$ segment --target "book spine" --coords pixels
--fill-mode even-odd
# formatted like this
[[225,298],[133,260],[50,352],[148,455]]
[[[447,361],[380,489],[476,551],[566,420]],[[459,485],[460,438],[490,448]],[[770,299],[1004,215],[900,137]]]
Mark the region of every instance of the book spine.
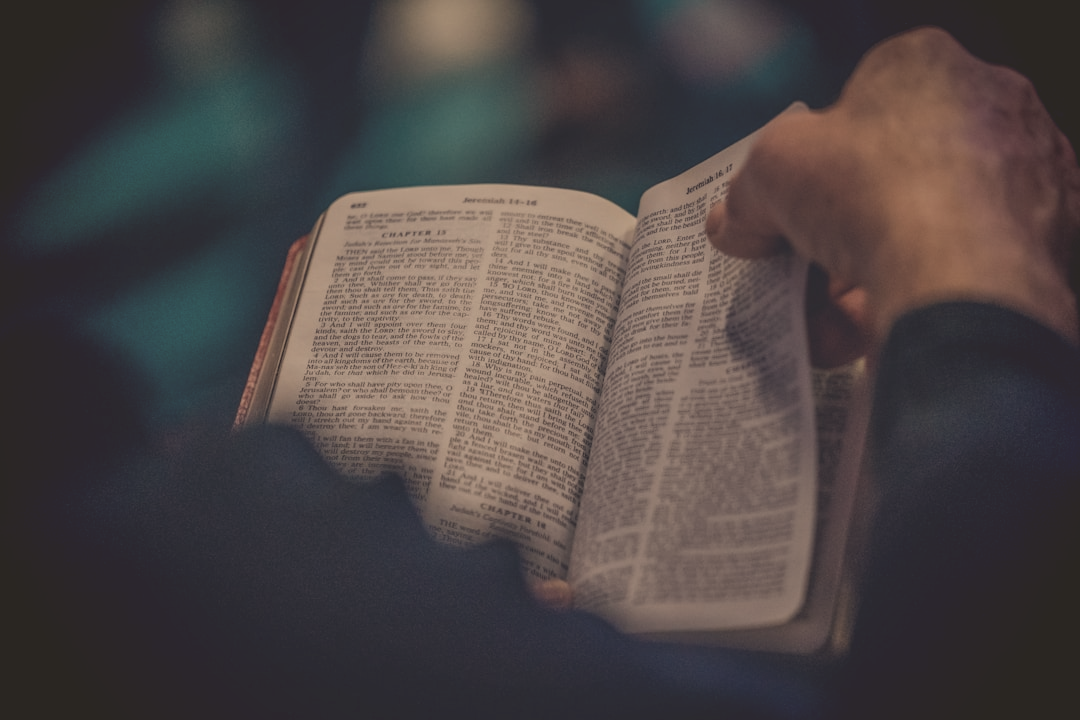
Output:
[[309,236],[304,236],[293,242],[289,249],[278,285],[247,379],[233,424],[233,429],[238,430],[247,422],[258,381],[263,368],[273,334],[277,324],[290,280],[297,267],[298,260],[308,241]]

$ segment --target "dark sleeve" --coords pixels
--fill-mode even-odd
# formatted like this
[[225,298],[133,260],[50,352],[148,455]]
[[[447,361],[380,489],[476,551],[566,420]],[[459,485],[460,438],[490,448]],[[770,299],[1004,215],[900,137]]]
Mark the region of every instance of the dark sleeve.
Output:
[[[529,595],[513,547],[497,542],[462,551],[435,543],[425,532],[399,480],[390,476],[364,485],[339,477],[295,431],[265,427],[236,437],[189,441],[166,453],[156,453],[99,483],[66,485],[60,495],[41,498],[25,517],[25,546],[38,545],[33,572],[42,591],[35,608],[64,658],[50,652],[33,675],[64,686],[83,708],[102,709],[109,717],[418,717],[525,718],[792,717],[809,707],[814,695],[797,680],[740,654],[634,641],[592,615],[541,608]],[[41,648],[40,634],[26,643]]]
[[1028,318],[993,306],[955,302],[927,308],[900,319],[881,354],[872,424],[873,471],[879,492],[874,529],[866,549],[866,573],[848,670],[840,695],[850,717],[1031,717],[1080,715],[1072,688],[1077,668],[1078,553],[1080,457],[1080,363],[1076,349]]

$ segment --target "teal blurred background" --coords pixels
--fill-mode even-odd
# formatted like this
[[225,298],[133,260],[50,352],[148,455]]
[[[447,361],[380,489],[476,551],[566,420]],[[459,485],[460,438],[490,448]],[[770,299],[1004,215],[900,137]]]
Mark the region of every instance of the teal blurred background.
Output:
[[[194,422],[227,425],[237,404],[287,248],[335,197],[352,190],[437,183],[506,182],[557,185],[597,192],[634,212],[641,191],[737,140],[796,99],[818,107],[830,101],[862,52],[893,32],[924,22],[944,25],[981,57],[1017,66],[1034,79],[1053,115],[1072,138],[1078,120],[1070,77],[1077,57],[1063,12],[1048,2],[1009,3],[770,0],[384,0],[377,2],[242,0],[115,1],[18,6],[7,13],[3,49],[7,99],[3,134],[3,301],[5,324],[47,315],[81,331],[123,365],[145,425],[161,429]],[[69,372],[73,358],[53,358],[42,371]]]

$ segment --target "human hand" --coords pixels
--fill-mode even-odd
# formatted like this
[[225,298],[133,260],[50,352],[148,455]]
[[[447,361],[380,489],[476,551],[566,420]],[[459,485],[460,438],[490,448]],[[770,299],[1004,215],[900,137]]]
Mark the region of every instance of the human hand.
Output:
[[1076,343],[1078,337],[1076,304],[1067,282],[1068,259],[1080,226],[1080,173],[1072,148],[1045,111],[1028,80],[1013,71],[977,60],[941,29],[919,29],[886,41],[868,53],[850,78],[837,103],[823,111],[784,115],[764,130],[724,201],[712,209],[706,226],[711,242],[720,250],[740,257],[760,257],[788,244],[829,273],[829,295],[841,312],[823,315],[820,329],[836,332],[838,342],[857,347],[862,335],[872,343],[883,340],[893,322],[904,312],[938,301],[967,299],[1000,304],[1029,315]]

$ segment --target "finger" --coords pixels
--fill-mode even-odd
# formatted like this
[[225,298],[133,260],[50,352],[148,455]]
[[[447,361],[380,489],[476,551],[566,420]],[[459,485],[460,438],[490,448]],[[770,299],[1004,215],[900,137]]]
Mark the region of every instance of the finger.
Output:
[[811,265],[810,275],[808,279],[806,308],[808,340],[812,366],[827,369],[847,364],[867,354],[871,348],[872,338],[868,323],[865,291],[848,283],[830,278],[817,265]]
[[813,112],[795,112],[781,115],[762,130],[742,167],[731,181],[725,198],[711,209],[705,226],[710,242],[721,252],[740,258],[760,258],[785,250],[794,238],[791,231],[796,229],[793,218],[801,222],[805,219],[806,189],[807,180],[815,170],[816,163],[812,155],[814,143],[808,141],[818,125]]
[[530,590],[534,598],[543,606],[554,609],[570,609],[573,604],[572,590],[566,581],[555,579],[530,583]]
[[869,337],[871,325],[868,306],[868,295],[864,287],[847,285],[838,290],[834,280],[830,285],[830,297],[833,304],[845,314],[859,330]]
[[707,218],[706,232],[710,242],[716,249],[731,256],[750,259],[765,257],[780,252],[786,244],[781,235],[769,226],[760,222],[764,218],[747,215],[741,193],[735,194],[739,198],[732,209],[732,192],[737,186],[733,185],[725,201],[719,202],[712,207]]

